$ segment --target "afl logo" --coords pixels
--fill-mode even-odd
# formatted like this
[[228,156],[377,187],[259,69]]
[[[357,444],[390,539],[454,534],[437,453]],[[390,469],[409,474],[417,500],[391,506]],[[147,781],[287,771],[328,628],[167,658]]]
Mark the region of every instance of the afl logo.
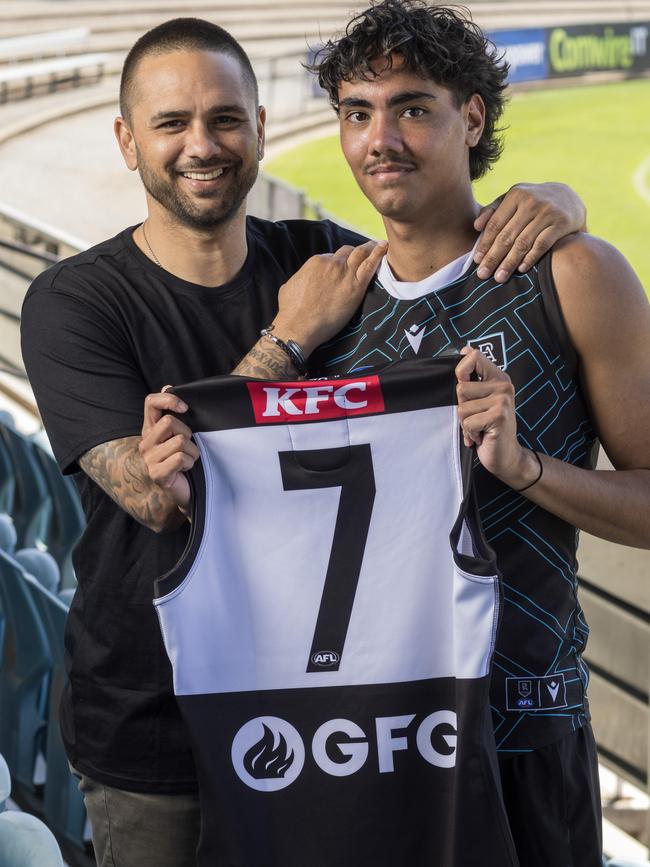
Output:
[[318,651],[312,654],[311,659],[312,664],[321,668],[328,668],[337,665],[340,661],[340,655],[334,651]]

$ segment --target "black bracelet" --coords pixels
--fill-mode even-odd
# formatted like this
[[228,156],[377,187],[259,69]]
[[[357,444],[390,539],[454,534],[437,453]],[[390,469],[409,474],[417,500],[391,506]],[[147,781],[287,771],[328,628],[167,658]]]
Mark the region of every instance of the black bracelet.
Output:
[[537,460],[539,467],[539,472],[537,477],[530,483],[521,489],[514,489],[516,493],[521,493],[527,490],[537,483],[542,478],[543,472],[543,465],[541,459],[539,455],[536,450],[531,450]]
[[273,325],[261,330],[260,335],[271,339],[287,356],[293,365],[301,376],[307,376],[308,372],[305,356],[300,345],[291,339],[284,341],[272,333]]

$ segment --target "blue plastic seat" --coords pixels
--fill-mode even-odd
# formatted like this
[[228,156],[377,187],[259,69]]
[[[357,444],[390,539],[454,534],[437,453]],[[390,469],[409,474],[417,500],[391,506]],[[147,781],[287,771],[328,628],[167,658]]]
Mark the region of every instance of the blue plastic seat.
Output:
[[0,816],[0,850],[2,867],[63,867],[63,859],[55,837],[46,825],[36,817],[26,813],[5,810]]
[[55,838],[45,824],[34,816],[18,812],[4,812],[4,806],[11,793],[11,780],[8,767],[2,755],[0,755],[0,866],[5,867],[62,867],[63,862],[60,850]]
[[605,862],[606,867],[650,867],[650,861],[636,862],[614,858],[609,860]]
[[42,472],[52,504],[51,512],[44,539],[48,551],[58,563],[61,573],[61,588],[74,587],[76,582],[71,558],[72,552],[85,526],[85,518],[77,490],[71,478],[63,476],[53,456],[34,442],[32,442],[34,456]]
[[47,738],[45,752],[47,768],[44,796],[44,814],[48,824],[59,838],[64,837],[80,849],[84,849],[84,832],[86,821],[86,813],[82,796],[78,789],[78,781],[70,772],[67,758],[60,735],[59,710],[61,695],[66,682],[63,636],[68,607],[64,602],[37,582],[26,576],[26,585],[38,610],[45,627],[50,647],[52,662],[52,673],[50,683]]
[[19,547],[33,547],[44,543],[52,506],[51,499],[44,476],[34,452],[34,447],[28,438],[13,428],[0,424],[0,439],[10,455],[15,475],[15,485],[14,500],[11,511],[17,533]]
[[15,493],[15,473],[10,453],[3,440],[0,438],[0,512],[6,513],[10,514],[13,508]]
[[31,548],[15,551],[13,558],[23,569],[27,573],[35,578],[44,587],[50,592],[54,594],[58,592],[60,584],[60,574],[59,567],[55,559],[49,552]]
[[0,550],[0,605],[4,614],[4,640],[0,673],[0,751],[4,756],[10,769],[13,780],[30,793],[34,790],[33,777],[39,747],[44,746],[46,728],[47,692],[51,665],[50,646],[44,625],[26,583],[27,577],[21,567],[10,557]]
[[11,779],[9,770],[4,757],[0,754],[0,813],[5,809],[5,801],[9,798],[11,791]]
[[16,548],[17,534],[13,520],[9,514],[0,513],[0,549],[12,556]]

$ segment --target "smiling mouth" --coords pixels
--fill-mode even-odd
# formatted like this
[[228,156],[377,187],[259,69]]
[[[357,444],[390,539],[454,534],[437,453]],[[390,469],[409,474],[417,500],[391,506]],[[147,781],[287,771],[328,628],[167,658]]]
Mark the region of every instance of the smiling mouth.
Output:
[[195,171],[181,172],[181,175],[185,178],[190,180],[207,181],[214,180],[222,175],[224,171],[223,167],[209,171]]

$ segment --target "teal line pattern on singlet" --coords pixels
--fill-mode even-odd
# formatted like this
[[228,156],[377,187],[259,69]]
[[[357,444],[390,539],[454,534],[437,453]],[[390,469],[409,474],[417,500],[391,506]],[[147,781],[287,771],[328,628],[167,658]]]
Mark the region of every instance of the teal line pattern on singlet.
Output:
[[[594,437],[573,370],[557,348],[564,343],[548,336],[548,317],[542,301],[537,266],[524,275],[514,275],[505,287],[490,279],[480,281],[472,271],[437,292],[410,301],[393,298],[377,283],[371,288],[358,315],[347,330],[332,341],[322,357],[322,373],[347,374],[365,372],[405,358],[413,358],[413,350],[405,332],[420,334],[424,328],[419,355],[434,356],[486,335],[502,340],[508,369],[516,385],[516,411],[520,443],[574,465],[585,461]],[[521,495],[492,481],[480,487],[479,511],[486,539],[498,551],[518,551],[526,567],[503,576],[503,619],[515,638],[510,642],[499,637],[493,663],[495,684],[504,684],[490,695],[494,724],[499,731],[499,750],[505,752],[528,752],[527,731],[534,739],[544,721],[539,713],[508,712],[505,700],[505,677],[535,677],[556,674],[570,675],[565,680],[570,707],[544,713],[545,719],[570,720],[566,733],[584,721],[581,686],[588,683],[587,669],[580,657],[589,630],[575,601],[574,536],[566,529],[561,546],[547,531],[546,513]],[[546,595],[537,593],[534,580],[527,581],[529,571],[547,584]],[[487,476],[475,459],[477,481]],[[531,653],[525,648],[529,636],[534,639]]]

